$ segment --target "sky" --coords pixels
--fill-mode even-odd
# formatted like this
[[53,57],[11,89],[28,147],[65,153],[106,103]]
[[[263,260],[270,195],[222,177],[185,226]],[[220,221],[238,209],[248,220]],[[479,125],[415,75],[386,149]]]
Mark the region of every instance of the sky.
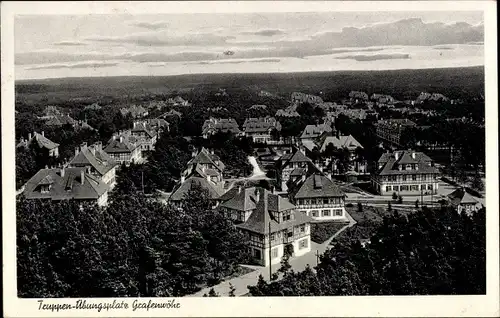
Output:
[[16,16],[14,29],[15,49],[15,69],[16,79],[38,79],[68,77],[150,75],[154,76],[205,73],[244,73],[408,69],[473,66],[484,65],[484,28],[482,11],[439,12],[353,12],[255,13],[216,14],[212,13],[144,15],[82,15],[64,16],[60,15]]

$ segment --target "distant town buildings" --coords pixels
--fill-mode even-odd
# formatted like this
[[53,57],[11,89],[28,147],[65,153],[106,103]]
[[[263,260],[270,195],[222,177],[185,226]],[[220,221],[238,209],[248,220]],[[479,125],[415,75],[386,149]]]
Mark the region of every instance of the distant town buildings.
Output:
[[75,120],[68,115],[61,115],[57,114],[46,118],[48,119],[47,120],[44,125],[55,127],[60,127],[66,125],[76,126],[74,125],[78,123]]
[[278,109],[275,115],[277,117],[289,117],[287,118],[294,117],[300,117],[300,115],[297,111],[297,104],[295,104],[290,106],[285,109]]
[[239,134],[240,130],[238,125],[235,119],[231,118],[224,119],[216,118],[211,117],[204,122],[202,129],[202,135],[204,139],[219,132],[235,134]]
[[323,103],[323,99],[321,97],[309,94],[307,94],[299,92],[293,92],[291,95],[291,102],[294,104],[300,104],[304,103],[315,104],[321,104]]
[[440,172],[433,164],[432,160],[428,156],[421,152],[417,152],[413,150],[399,150],[392,153],[383,153],[377,163],[377,170],[373,173],[371,181],[374,189],[381,195],[391,195],[395,193],[399,195],[420,195],[433,194],[437,193]]
[[45,137],[43,130],[41,134],[34,132],[33,135],[30,132],[28,135],[28,139],[25,140],[22,136],[20,141],[16,147],[23,147],[27,148],[34,142],[36,142],[37,146],[42,149],[45,149],[51,157],[59,157],[59,144],[53,142]]
[[364,92],[360,91],[351,91],[349,94],[349,96],[351,103],[357,103],[364,102],[369,100],[368,94]]
[[448,98],[442,94],[438,93],[434,93],[422,92],[417,98],[415,101],[416,104],[420,104],[426,102],[426,101],[445,102],[449,101],[449,98]]
[[318,138],[326,134],[331,134],[333,131],[332,125],[329,121],[325,123],[316,125],[307,125],[304,129],[300,137],[301,144],[309,150],[312,150],[316,145],[315,143]]
[[379,120],[376,125],[376,135],[380,138],[390,142],[396,145],[400,145],[401,141],[401,137],[404,130],[408,128],[416,127],[416,125],[413,121],[406,119],[389,119],[385,120]]
[[98,110],[102,109],[102,105],[101,107],[98,103],[93,103],[93,104],[85,106],[84,110]]
[[173,98],[169,98],[167,101],[167,104],[173,106],[180,106],[185,107],[190,106],[192,105],[188,102],[190,101],[184,100],[181,96],[177,96]]
[[133,105],[127,108],[121,108],[120,111],[123,116],[129,115],[129,113],[132,117],[133,118],[141,118],[146,117],[149,113],[147,109],[140,105],[139,106],[135,105]]
[[310,229],[311,218],[305,214],[298,211],[296,207],[287,199],[262,188],[252,187],[247,189],[239,188],[233,197],[221,204],[220,208],[226,215],[237,223],[236,227],[245,234],[250,244],[251,254],[255,262],[261,265],[266,266],[279,263],[285,252],[291,253],[292,257],[303,255],[311,250]]
[[395,103],[395,99],[391,96],[390,95],[376,94],[372,94],[370,97],[370,99],[378,104],[393,104]]
[[94,202],[101,206],[107,205],[108,195],[110,187],[105,182],[94,176],[87,171],[88,167],[74,168],[63,168],[40,169],[25,185],[23,194],[27,200],[36,199],[57,201],[74,199],[83,202]]
[[253,142],[258,143],[267,143],[273,139],[271,133],[274,129],[281,132],[281,124],[273,117],[266,116],[268,117],[256,118],[247,118],[243,125],[243,131],[244,135],[252,138]]

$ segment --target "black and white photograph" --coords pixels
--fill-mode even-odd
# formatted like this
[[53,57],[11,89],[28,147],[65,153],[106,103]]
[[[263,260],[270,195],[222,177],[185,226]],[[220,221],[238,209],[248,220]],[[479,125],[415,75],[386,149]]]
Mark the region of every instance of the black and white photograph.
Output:
[[[267,302],[299,296],[303,308],[294,313],[283,309],[282,315],[314,315],[315,305],[304,303],[334,296],[465,296],[486,301],[482,312],[456,310],[455,316],[498,316],[498,280],[498,160],[497,116],[496,59],[491,65],[486,56],[496,56],[496,46],[488,45],[486,16],[497,4],[481,2],[461,8],[450,3],[416,2],[410,6],[368,2],[345,2],[349,11],[338,2],[254,2],[208,2],[200,1],[182,13],[183,3],[144,4],[147,9],[135,10],[140,4],[115,3],[122,9],[105,9],[103,2],[80,12],[71,9],[71,3],[38,14],[27,4],[9,18],[10,31],[2,30],[2,63],[12,62],[7,91],[6,73],[2,72],[2,108],[2,154],[13,158],[2,162],[3,216],[9,215],[9,223],[2,228],[12,237],[9,257],[12,295],[18,305],[27,300],[34,316],[117,315],[113,310],[129,309],[128,315],[178,315],[177,309],[189,302],[192,316],[210,316],[212,312],[194,308],[195,301],[240,298],[238,303],[260,299]],[[359,297],[342,297],[350,307],[363,307]],[[427,313],[443,313],[438,297]],[[258,309],[250,308],[224,315],[247,315]],[[369,317],[383,312],[365,310]],[[12,317],[22,307],[10,308]],[[493,86],[486,81],[493,74]]]

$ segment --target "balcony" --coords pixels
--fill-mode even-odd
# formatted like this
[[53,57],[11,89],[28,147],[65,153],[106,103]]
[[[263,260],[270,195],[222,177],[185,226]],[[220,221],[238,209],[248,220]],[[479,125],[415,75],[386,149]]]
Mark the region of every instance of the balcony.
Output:
[[322,209],[343,208],[345,202],[342,202],[340,203],[319,204],[296,204],[297,209]]

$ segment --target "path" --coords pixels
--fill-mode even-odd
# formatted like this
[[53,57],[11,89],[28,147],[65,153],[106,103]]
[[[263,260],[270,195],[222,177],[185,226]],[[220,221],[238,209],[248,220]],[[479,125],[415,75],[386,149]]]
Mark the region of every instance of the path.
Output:
[[[257,283],[259,275],[262,275],[266,281],[269,281],[269,267],[258,266],[242,265],[256,270],[244,275],[230,279],[212,287],[208,287],[194,294],[185,296],[188,297],[201,297],[205,294],[208,294],[211,288],[221,296],[228,296],[230,288],[229,283],[233,285],[235,289],[235,296],[241,296],[248,293],[247,285],[254,285]],[[346,213],[349,223],[347,224],[326,241],[320,244],[311,241],[311,250],[310,252],[299,257],[290,258],[289,262],[294,271],[303,271],[308,264],[312,267],[317,266],[317,252],[319,256],[324,253],[329,247],[333,239],[339,235],[348,228],[353,226],[357,222],[347,213]],[[280,267],[279,263],[271,266],[271,270],[274,274]]]

